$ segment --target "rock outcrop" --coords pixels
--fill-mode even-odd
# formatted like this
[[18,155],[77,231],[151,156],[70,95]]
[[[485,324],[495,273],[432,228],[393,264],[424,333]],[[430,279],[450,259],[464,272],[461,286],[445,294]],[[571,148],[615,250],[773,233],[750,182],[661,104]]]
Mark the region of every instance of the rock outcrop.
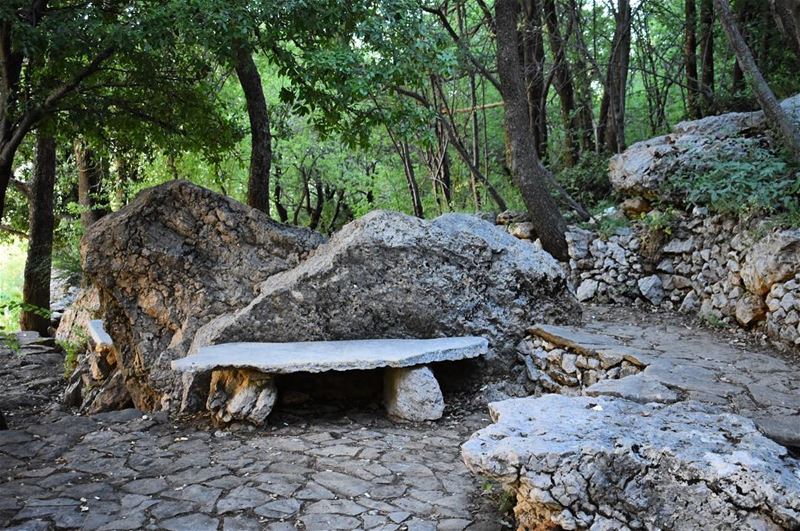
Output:
[[[688,175],[697,174],[709,169],[714,160],[721,158],[728,160],[744,159],[750,155],[751,147],[755,146],[771,148],[775,144],[762,111],[746,113],[732,113],[679,123],[673,129],[672,133],[633,144],[624,152],[613,157],[609,166],[609,178],[617,192],[640,195],[647,197],[664,194],[663,183],[678,170]],[[782,106],[796,122],[800,122],[800,94],[782,101]]]
[[298,267],[272,276],[261,284],[259,295],[243,310],[217,318],[198,331],[192,350],[211,344],[244,341],[286,342],[291,341],[384,338],[424,338],[472,335],[486,337],[495,352],[511,352],[527,326],[540,319],[546,322],[576,321],[581,312],[574,298],[567,290],[565,276],[557,261],[549,255],[473,216],[451,213],[429,222],[395,212],[375,211],[346,226]]
[[152,410],[170,406],[171,399],[179,399],[180,379],[169,367],[170,361],[185,355],[196,330],[214,317],[243,307],[255,296],[254,286],[276,273],[296,266],[325,239],[312,231],[282,225],[271,220],[265,214],[185,181],[175,181],[143,191],[130,205],[96,222],[83,238],[81,249],[85,272],[100,294],[101,316],[117,348],[118,364],[126,386],[137,409]]
[[549,396],[518,399],[489,404],[494,424],[476,433],[462,448],[463,460],[472,471],[500,481],[517,494],[515,511],[520,529],[792,529],[800,527],[800,463],[787,455],[787,450],[760,434],[751,420],[694,402],[671,404],[640,404],[617,398]]

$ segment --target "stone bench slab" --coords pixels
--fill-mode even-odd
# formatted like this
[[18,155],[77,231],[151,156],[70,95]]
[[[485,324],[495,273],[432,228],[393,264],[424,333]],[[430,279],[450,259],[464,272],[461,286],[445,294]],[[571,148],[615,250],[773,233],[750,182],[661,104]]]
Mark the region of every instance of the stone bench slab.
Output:
[[487,352],[488,342],[485,338],[468,336],[430,339],[384,339],[270,343],[229,343],[203,347],[195,354],[172,362],[173,370],[185,372],[203,372],[221,368],[251,369],[270,374],[285,374],[301,372],[315,373],[333,371],[365,370],[388,367],[399,368],[444,361],[455,361],[478,357]]

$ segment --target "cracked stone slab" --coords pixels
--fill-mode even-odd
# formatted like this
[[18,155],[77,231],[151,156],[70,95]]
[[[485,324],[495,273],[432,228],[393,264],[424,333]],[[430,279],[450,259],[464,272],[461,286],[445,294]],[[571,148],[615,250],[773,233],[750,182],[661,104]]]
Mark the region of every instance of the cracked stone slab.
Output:
[[669,405],[637,403],[610,397],[568,397],[560,395],[547,395],[537,398],[516,399],[489,404],[494,424],[476,433],[462,447],[462,458],[472,471],[501,481],[517,492],[515,512],[520,528],[611,529],[638,527],[670,529],[685,528],[779,529],[800,527],[800,462],[789,456],[786,449],[763,436],[751,420],[696,402],[681,402]]
[[589,396],[611,396],[625,399],[640,403],[656,402],[661,403],[676,403],[680,398],[676,392],[670,389],[657,380],[642,374],[637,374],[619,379],[609,379],[600,381],[587,388],[584,392]]
[[192,372],[207,371],[223,367],[252,369],[273,374],[304,372],[316,373],[330,371],[365,370],[386,367],[407,367],[443,361],[455,361],[479,357],[487,352],[488,341],[480,337],[469,336],[429,339],[383,339],[271,343],[231,343],[214,345],[200,348],[197,353],[172,362],[173,370]]

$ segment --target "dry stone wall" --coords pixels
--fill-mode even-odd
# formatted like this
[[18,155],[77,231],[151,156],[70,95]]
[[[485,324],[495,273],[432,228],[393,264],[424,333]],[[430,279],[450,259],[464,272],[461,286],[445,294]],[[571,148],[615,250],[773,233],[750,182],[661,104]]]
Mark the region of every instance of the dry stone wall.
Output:
[[[571,287],[581,302],[654,305],[661,308],[699,315],[713,323],[745,327],[791,348],[800,348],[800,230],[783,230],[771,228],[765,220],[744,222],[727,217],[711,215],[704,208],[696,208],[691,212],[681,214],[670,231],[649,229],[644,223],[632,223],[603,238],[598,232],[572,226],[567,233],[570,257],[568,272]],[[509,233],[523,239],[534,239],[535,235],[525,230],[524,216],[505,213],[498,217],[498,223],[505,226]],[[621,216],[621,211],[611,214]]]

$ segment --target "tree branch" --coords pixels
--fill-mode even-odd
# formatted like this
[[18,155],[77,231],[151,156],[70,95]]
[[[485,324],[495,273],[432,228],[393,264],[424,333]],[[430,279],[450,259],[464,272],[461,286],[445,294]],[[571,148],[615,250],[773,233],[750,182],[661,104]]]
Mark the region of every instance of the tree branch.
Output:
[[4,224],[0,224],[0,230],[19,237],[23,239],[28,239],[28,234],[24,232],[17,230],[10,226]]
[[438,17],[442,25],[453,41],[465,55],[479,73],[485,77],[499,92],[500,90],[500,83],[475,57],[461,39],[450,23],[445,13],[439,9],[430,8],[422,5],[423,11]]
[[30,199],[31,195],[31,189],[30,185],[24,182],[12,178],[10,181],[10,184],[21,193]]

